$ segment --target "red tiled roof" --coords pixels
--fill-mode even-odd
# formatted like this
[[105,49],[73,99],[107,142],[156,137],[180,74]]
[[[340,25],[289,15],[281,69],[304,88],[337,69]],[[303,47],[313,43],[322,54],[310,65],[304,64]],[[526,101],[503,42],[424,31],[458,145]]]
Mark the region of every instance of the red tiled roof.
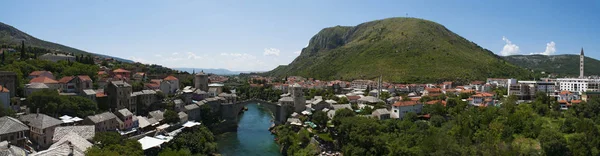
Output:
[[562,103],[567,103],[567,101],[565,100],[560,100],[557,102]]
[[360,96],[347,96],[348,100],[356,100],[360,99]]
[[576,104],[578,104],[582,102],[581,100],[572,100],[571,103]]
[[97,92],[96,95],[96,97],[106,97],[107,95],[103,92]]
[[0,86],[0,92],[8,93],[9,91],[6,87]]
[[447,81],[442,83],[445,85],[452,85],[454,83],[450,81]]
[[462,90],[461,93],[472,93],[476,91],[469,89],[465,89],[467,90]]
[[176,77],[173,76],[169,76],[163,79],[169,81],[178,80]]
[[104,75],[108,74],[104,71],[100,71],[96,73],[99,75]]
[[149,88],[159,88],[160,85],[155,83],[146,83],[145,86]]
[[400,107],[405,106],[410,106],[417,105],[418,103],[418,101],[399,101],[397,102],[392,105]]
[[571,93],[572,92],[568,91],[564,90],[566,91],[562,91],[561,90],[560,95],[567,95]]
[[58,81],[52,79],[44,76],[40,77],[38,77],[31,80],[30,81],[29,83],[38,83],[51,84],[58,83]]
[[474,81],[470,84],[477,85],[482,85],[486,83],[482,81],[481,81]]
[[432,100],[434,101],[429,101],[425,103],[429,105],[433,105],[439,103],[440,103],[444,106],[446,106],[446,101],[438,100]]
[[42,74],[47,72],[51,74],[53,74],[51,72],[47,71],[34,71],[30,73],[29,76],[38,76]]
[[428,91],[430,93],[441,93],[441,89],[439,88],[427,88],[426,91]]
[[66,76],[62,78],[57,82],[64,84],[68,83],[70,81],[75,77],[72,76]]
[[115,73],[130,73],[130,71],[122,69],[123,68],[120,68],[113,71]]
[[77,77],[82,81],[92,81],[92,80],[89,76],[85,75],[81,75]]

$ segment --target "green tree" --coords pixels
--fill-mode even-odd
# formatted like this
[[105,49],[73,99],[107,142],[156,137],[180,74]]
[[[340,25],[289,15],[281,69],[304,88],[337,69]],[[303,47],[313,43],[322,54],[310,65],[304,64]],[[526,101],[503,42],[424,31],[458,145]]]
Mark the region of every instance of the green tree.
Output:
[[339,104],[349,104],[350,103],[347,97],[343,97],[341,98],[336,102]]
[[329,119],[326,112],[320,111],[316,111],[312,116],[312,121],[321,127],[322,127],[326,126],[328,119]]
[[177,123],[180,121],[178,114],[174,111],[167,109],[164,114],[164,118],[165,122],[172,124]]
[[439,115],[432,115],[430,119],[431,124],[436,127],[440,127],[445,121],[445,118]]
[[213,112],[211,107],[207,104],[203,104],[205,105],[200,106],[200,118],[203,124],[207,126],[207,127],[211,127],[217,124],[218,124],[219,120],[218,114],[217,114]]
[[545,155],[552,156],[560,156],[569,155],[569,150],[567,146],[567,142],[563,135],[556,131],[548,129],[543,129],[545,130],[542,130],[538,138],[540,142],[543,151]]
[[125,139],[119,134],[115,132],[100,132],[95,135],[93,139],[95,144],[91,149],[86,152],[86,155],[92,155],[96,156],[105,155],[119,155],[136,156],[140,156],[144,155],[141,145],[137,140]]
[[25,50],[25,45],[24,40],[22,40],[21,45],[21,51],[20,56],[21,60],[25,60],[26,59]]
[[184,148],[182,149],[176,150],[172,150],[171,148],[167,148],[163,150],[157,155],[160,156],[190,156],[192,155],[190,150]]
[[417,114],[413,112],[410,112],[406,114],[405,115],[403,119],[405,120],[414,122],[414,121],[418,120],[418,118]]
[[217,151],[217,145],[215,141],[214,137],[212,133],[207,127],[202,126],[189,131],[183,132],[180,134],[165,146],[177,151],[184,149],[188,150],[192,153],[197,154],[203,154],[207,155],[211,154],[211,155]]

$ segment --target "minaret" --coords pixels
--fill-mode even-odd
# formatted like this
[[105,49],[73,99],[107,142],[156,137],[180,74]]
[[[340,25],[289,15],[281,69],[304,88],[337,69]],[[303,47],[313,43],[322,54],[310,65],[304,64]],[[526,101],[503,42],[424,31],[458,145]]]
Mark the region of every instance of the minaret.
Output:
[[585,58],[583,48],[581,49],[580,58],[580,78],[584,78],[584,60]]

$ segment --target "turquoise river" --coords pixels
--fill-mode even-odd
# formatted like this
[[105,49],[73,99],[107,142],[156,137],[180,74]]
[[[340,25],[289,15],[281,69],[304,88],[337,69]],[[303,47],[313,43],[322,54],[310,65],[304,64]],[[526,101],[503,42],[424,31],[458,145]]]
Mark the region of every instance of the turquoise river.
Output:
[[256,104],[248,104],[247,106],[248,110],[240,115],[237,132],[232,132],[223,134],[216,137],[219,151],[223,156],[276,156],[281,155],[279,152],[279,146],[275,143],[274,138],[275,138],[268,130],[272,123],[271,111]]

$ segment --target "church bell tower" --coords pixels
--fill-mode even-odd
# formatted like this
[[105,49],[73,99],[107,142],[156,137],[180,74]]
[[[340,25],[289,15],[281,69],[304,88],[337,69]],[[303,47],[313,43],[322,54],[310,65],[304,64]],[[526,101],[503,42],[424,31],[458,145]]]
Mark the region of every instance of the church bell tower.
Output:
[[578,77],[583,78],[584,78],[584,60],[585,58],[583,48],[581,49],[580,58],[580,76]]

